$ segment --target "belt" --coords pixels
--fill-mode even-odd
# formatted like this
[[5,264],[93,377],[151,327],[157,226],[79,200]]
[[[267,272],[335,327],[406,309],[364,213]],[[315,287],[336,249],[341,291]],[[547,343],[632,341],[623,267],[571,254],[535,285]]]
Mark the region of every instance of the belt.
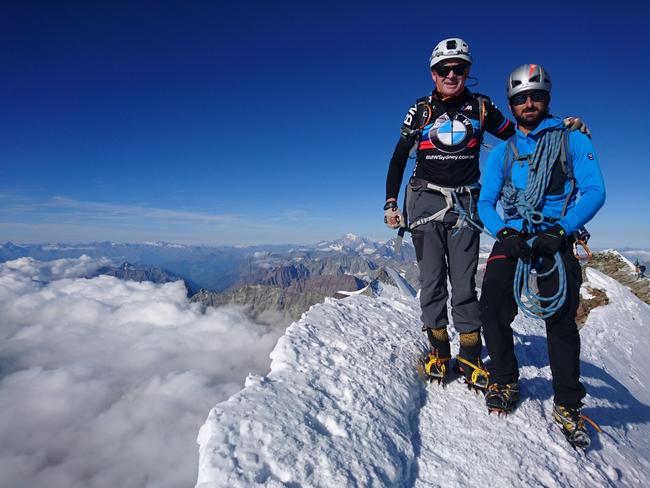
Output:
[[445,195],[451,192],[459,194],[469,193],[476,194],[480,193],[480,185],[478,182],[467,185],[455,187],[449,187],[437,185],[421,178],[413,177],[410,180],[410,185],[423,187],[427,190],[441,193]]

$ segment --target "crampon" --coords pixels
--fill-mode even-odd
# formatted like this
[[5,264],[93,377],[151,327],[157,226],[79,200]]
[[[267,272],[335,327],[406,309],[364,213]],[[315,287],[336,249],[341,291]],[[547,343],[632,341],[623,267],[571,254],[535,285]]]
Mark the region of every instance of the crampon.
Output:
[[477,364],[475,364],[462,357],[461,355],[457,355],[456,358],[457,362],[456,367],[459,374],[463,376],[467,388],[477,393],[481,393],[485,394],[488,386],[489,373],[488,373],[479,357],[477,360]]
[[495,383],[488,386],[485,396],[486,404],[489,413],[497,413],[497,415],[506,415],[512,412],[516,406],[519,399],[519,386],[517,383],[513,383],[502,385]]
[[451,358],[449,357],[440,357],[437,351],[435,349],[429,352],[419,366],[418,369],[422,378],[431,383],[436,382],[440,385],[445,386],[444,382],[448,375],[449,371],[448,364]]
[[553,412],[553,419],[560,427],[561,431],[571,446],[575,449],[580,449],[584,451],[590,446],[591,440],[585,424],[585,420],[598,432],[602,432],[599,426],[592,420],[586,416],[581,414],[580,408],[572,408],[559,405],[554,405]]

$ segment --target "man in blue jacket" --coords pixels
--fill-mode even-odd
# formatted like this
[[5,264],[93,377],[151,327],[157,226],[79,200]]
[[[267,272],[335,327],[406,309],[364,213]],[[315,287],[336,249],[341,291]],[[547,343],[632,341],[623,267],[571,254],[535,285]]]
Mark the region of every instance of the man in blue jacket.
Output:
[[[566,272],[566,300],[557,311],[545,319],[549,357],[554,389],[554,417],[572,445],[587,448],[589,440],[580,411],[585,391],[579,379],[580,338],[575,321],[581,282],[581,268],[573,252],[574,234],[596,214],[605,201],[605,189],[597,158],[590,139],[580,132],[565,132],[562,120],[549,114],[551,80],[547,71],[540,65],[526,64],[513,71],[508,80],[507,93],[510,108],[518,124],[515,135],[509,140],[495,147],[488,159],[478,206],[480,218],[491,233],[497,237],[486,267],[480,304],[481,316],[486,344],[491,361],[486,404],[491,411],[510,412],[519,400],[518,365],[514,351],[512,323],[518,310],[513,291],[514,275],[519,260],[539,262],[538,286],[541,297],[552,297],[558,289],[560,279],[557,271],[543,277],[539,275],[553,266],[556,254],[562,259]],[[498,200],[504,209],[503,218],[495,211]]]

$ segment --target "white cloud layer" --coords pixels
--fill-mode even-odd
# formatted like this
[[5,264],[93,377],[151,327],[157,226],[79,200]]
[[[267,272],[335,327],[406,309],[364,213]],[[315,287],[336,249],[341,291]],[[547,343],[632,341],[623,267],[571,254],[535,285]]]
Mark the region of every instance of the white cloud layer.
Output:
[[650,251],[646,250],[640,250],[629,249],[620,252],[627,258],[634,263],[638,260],[642,264],[650,263]]
[[209,309],[204,315],[197,304],[189,304],[182,282],[163,284],[124,282],[109,276],[82,278],[104,263],[86,257],[45,262],[24,258],[0,264],[0,481],[1,486],[20,487],[47,486],[51,488],[128,487],[185,487],[194,484],[198,460],[196,434],[212,406],[242,388],[247,372],[263,373],[269,368],[269,353],[284,330],[255,324],[235,309]]

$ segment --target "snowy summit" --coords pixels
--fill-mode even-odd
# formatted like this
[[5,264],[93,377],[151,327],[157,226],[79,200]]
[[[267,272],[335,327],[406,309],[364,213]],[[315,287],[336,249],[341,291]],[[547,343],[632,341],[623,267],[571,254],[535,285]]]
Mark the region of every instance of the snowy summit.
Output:
[[381,244],[359,236],[349,233],[338,239],[331,241],[325,241],[319,242],[316,246],[319,250],[334,251],[338,252],[347,249],[362,254],[371,254],[379,248]]
[[650,353],[650,309],[619,283],[592,269],[586,270],[590,286],[606,290],[610,304],[593,310],[582,330],[582,379],[588,391],[583,412],[602,426],[603,433],[592,432],[592,445],[586,453],[572,450],[551,418],[552,390],[543,322],[519,315],[514,323],[516,349],[521,367],[522,402],[507,418],[488,414],[482,397],[468,391],[459,379],[444,389],[423,383],[415,369],[426,343],[419,329],[419,308],[416,299],[386,285],[379,297],[355,296],[314,306],[286,331],[272,353],[271,371],[266,377],[248,376],[245,389],[213,408],[199,433],[200,457],[197,488],[269,486],[315,487],[548,486],[585,487],[604,486],[646,486],[650,473],[650,394],[645,379],[644,365],[638,361]]

